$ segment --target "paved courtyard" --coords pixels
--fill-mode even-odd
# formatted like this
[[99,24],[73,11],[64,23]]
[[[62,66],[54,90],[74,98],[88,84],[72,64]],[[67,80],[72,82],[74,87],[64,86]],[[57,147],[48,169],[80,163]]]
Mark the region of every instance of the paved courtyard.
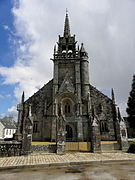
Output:
[[77,152],[73,153],[67,153],[63,155],[59,155],[51,153],[34,153],[28,156],[24,156],[8,157],[1,157],[0,160],[0,169],[14,168],[31,167],[51,166],[73,165],[82,164],[89,164],[93,162],[108,161],[117,161],[115,160],[122,161],[124,160],[129,161],[134,160],[135,162],[135,154],[123,153],[120,152],[116,153],[84,153]]

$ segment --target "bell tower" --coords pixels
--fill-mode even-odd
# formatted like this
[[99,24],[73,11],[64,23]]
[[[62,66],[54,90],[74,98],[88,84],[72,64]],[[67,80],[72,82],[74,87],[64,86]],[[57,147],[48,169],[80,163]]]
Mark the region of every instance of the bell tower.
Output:
[[[63,36],[59,36],[58,42],[57,43],[54,47],[53,62],[54,62],[53,83],[53,112],[57,113],[52,115],[54,115],[58,114],[58,109],[60,102],[58,102],[58,96],[62,96],[64,93],[66,97],[70,99],[71,98],[74,102],[74,106],[73,108],[75,112],[73,119],[79,119],[77,120],[76,120],[78,125],[77,126],[79,137],[77,138],[82,138],[83,134],[82,129],[82,124],[83,108],[82,101],[84,98],[87,102],[88,94],[90,94],[89,85],[89,77],[88,66],[89,62],[88,59],[88,55],[84,48],[83,44],[81,44],[81,47],[77,46],[77,42],[75,38],[75,35],[71,35],[70,28],[68,13],[66,12],[65,20],[64,25],[64,29]],[[87,109],[85,106],[85,110],[84,115],[88,114]],[[56,123],[53,123],[53,127],[54,125]],[[57,106],[57,111],[56,109]]]
[[75,92],[79,98],[82,96],[86,99],[89,91],[89,75],[88,64],[89,66],[88,55],[86,51],[85,51],[83,43],[81,44],[81,48],[77,47],[77,42],[75,39],[75,35],[72,36],[70,32],[70,28],[69,19],[67,12],[66,11],[63,36],[60,36],[59,34],[59,38],[57,43],[58,44],[54,46],[54,55],[53,59],[54,65],[53,84],[53,88],[54,96],[56,95],[59,89],[60,85],[63,81],[67,73],[68,73],[70,77],[72,82],[75,86]]
[[54,55],[53,59],[54,65],[53,84],[54,97],[56,95],[60,87],[60,85],[63,81],[67,73],[68,73],[71,81],[75,87],[74,93],[77,93],[78,96],[81,97],[81,87],[80,82],[81,84],[80,75],[80,59],[79,52],[80,50],[76,48],[77,41],[75,39],[75,35],[72,36],[70,32],[69,18],[67,13],[66,11],[66,15],[65,19],[63,36],[60,36],[59,34],[59,40],[58,38],[57,47],[55,44],[54,51]]

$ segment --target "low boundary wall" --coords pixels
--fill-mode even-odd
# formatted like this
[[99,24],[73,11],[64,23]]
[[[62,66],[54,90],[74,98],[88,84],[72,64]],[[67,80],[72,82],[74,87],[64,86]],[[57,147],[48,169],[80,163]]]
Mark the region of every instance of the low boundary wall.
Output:
[[21,142],[11,141],[0,141],[0,157],[4,157],[8,156],[6,157],[13,156],[20,156],[21,154],[22,146]]
[[51,144],[49,145],[32,145],[32,147],[31,151],[34,152],[40,152],[38,151],[42,152],[40,151],[45,152],[52,153],[56,153],[56,148],[57,150],[56,144]]

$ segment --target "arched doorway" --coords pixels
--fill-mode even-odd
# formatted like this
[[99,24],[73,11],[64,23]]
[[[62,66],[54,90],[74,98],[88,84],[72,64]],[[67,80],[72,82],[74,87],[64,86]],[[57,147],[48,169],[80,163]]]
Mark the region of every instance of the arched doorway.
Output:
[[73,137],[73,132],[71,126],[67,125],[66,126],[66,141],[72,141]]

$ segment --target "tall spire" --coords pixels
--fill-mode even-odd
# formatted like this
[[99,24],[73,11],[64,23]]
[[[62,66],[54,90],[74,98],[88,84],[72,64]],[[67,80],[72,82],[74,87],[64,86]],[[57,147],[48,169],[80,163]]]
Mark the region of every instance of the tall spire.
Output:
[[118,118],[120,122],[122,119],[119,107],[117,107],[118,114]]
[[115,105],[115,97],[113,87],[112,89],[112,100]]
[[70,27],[69,23],[68,12],[66,8],[66,14],[64,28],[64,32],[63,36],[65,37],[69,37],[70,35]]
[[21,102],[23,105],[24,101],[24,92],[23,90]]

